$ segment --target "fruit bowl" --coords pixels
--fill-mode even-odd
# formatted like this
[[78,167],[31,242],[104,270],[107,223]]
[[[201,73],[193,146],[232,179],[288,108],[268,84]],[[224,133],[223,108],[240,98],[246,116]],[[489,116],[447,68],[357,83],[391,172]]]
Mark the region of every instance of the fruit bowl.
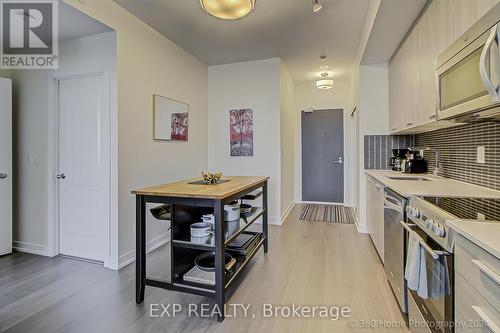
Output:
[[203,179],[211,184],[217,183],[221,178],[223,174],[222,172],[211,173],[209,172],[202,172],[202,175]]

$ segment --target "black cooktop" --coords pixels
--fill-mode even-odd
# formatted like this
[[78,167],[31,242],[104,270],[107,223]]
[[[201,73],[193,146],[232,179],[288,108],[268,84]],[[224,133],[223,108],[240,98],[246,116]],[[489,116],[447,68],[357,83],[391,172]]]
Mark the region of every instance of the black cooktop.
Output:
[[461,219],[478,219],[478,213],[485,215],[486,220],[496,221],[500,221],[500,199],[457,198],[455,197],[424,197],[423,199],[437,206],[451,214],[452,214]]

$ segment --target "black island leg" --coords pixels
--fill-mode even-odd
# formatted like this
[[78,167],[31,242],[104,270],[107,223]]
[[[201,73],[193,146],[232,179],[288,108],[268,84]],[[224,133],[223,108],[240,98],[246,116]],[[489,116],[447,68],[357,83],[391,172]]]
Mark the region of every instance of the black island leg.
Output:
[[225,316],[224,310],[225,308],[225,260],[224,215],[223,205],[221,200],[215,200],[214,204],[215,226],[215,264],[216,270],[215,274],[216,296],[216,305],[218,308],[219,314],[216,319],[220,322],[224,321]]
[[136,303],[139,304],[143,303],[144,299],[145,289],[146,267],[146,242],[145,211],[146,205],[143,196],[137,194],[136,201]]
[[266,181],[263,187],[263,210],[264,208],[265,212],[263,215],[263,227],[264,241],[263,245],[264,249],[264,253],[268,253],[268,217],[269,213],[268,208],[268,182]]

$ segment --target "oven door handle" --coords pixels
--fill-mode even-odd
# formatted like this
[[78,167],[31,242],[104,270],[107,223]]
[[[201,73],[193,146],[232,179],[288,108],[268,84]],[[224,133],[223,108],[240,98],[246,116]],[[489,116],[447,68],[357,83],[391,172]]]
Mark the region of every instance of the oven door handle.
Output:
[[475,306],[473,305],[472,307],[473,309],[477,314],[484,322],[489,329],[495,333],[500,333],[500,329],[488,316],[479,306]]
[[420,245],[436,260],[442,255],[448,255],[448,253],[444,251],[438,251],[434,250],[412,229],[411,230],[411,226],[416,226],[416,224],[408,224],[403,221],[400,221],[400,224],[409,232],[410,236],[414,233],[415,233]]

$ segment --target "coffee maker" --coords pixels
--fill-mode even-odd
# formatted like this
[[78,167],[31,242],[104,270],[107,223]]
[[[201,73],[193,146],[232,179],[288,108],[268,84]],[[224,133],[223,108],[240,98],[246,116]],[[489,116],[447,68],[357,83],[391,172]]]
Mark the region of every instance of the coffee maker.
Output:
[[392,149],[393,155],[390,160],[390,167],[391,165],[393,171],[397,171],[401,172],[401,162],[402,160],[406,159],[406,155],[410,152],[409,151],[408,149],[397,148],[399,149]]
[[420,151],[409,151],[409,153],[407,156],[407,160],[405,164],[405,170],[402,172],[409,173],[426,173],[428,170],[428,166],[427,162],[421,154],[420,156]]

